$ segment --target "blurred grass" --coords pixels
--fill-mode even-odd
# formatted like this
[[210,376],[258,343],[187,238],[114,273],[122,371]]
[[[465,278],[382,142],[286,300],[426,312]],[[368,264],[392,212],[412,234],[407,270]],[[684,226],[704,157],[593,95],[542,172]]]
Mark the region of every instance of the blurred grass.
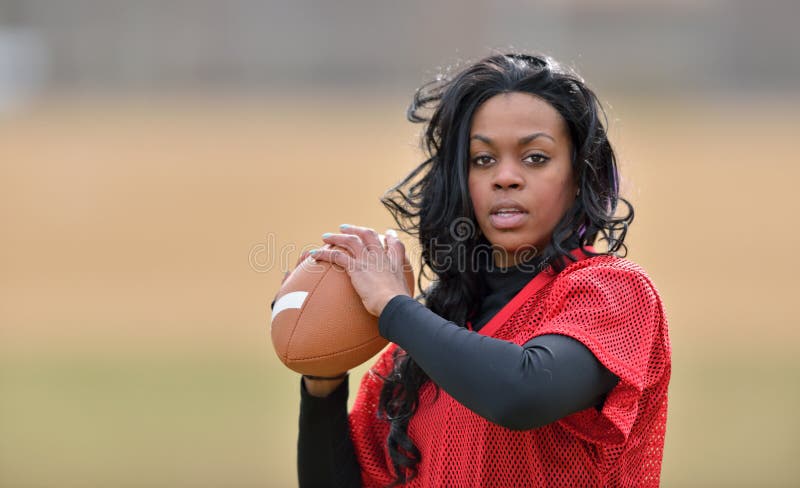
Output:
[[800,395],[800,365],[795,357],[760,355],[769,346],[759,340],[758,345],[743,343],[741,348],[724,351],[708,351],[708,355],[690,356],[678,353],[673,356],[673,374],[670,387],[668,425],[662,479],[662,486],[790,487],[799,485],[800,467],[796,461],[800,455],[800,421],[796,413]]
[[[285,268],[279,261],[260,270],[248,255],[271,235],[291,266],[303,246],[319,242],[319,235],[345,222],[384,228],[393,223],[377,199],[419,161],[415,127],[403,121],[404,100],[289,96],[276,100],[55,100],[0,120],[0,225],[3,229],[0,259],[0,487],[117,487],[294,486],[298,377],[279,364],[269,343],[267,309]],[[793,307],[800,267],[790,253],[800,241],[791,199],[800,169],[795,163],[796,102],[734,99],[730,101],[612,99],[611,130],[624,175],[623,190],[637,208],[628,240],[631,258],[648,270],[666,303],[674,354],[662,486],[800,486],[800,426],[795,412],[800,401],[799,330]],[[351,375],[351,393],[356,390],[364,365]]]
[[[206,487],[295,486],[295,457],[298,392],[297,377],[266,356],[90,357],[73,357],[2,360],[0,384],[0,486],[18,487],[92,487],[107,486]],[[734,357],[693,358],[676,355],[670,398],[669,425],[662,486],[795,486],[800,472],[798,468],[800,422],[795,413],[800,397],[800,367],[794,358],[771,358],[754,363]],[[351,390],[356,390],[362,368],[351,376]]]
[[291,486],[295,477],[290,463],[296,420],[291,408],[297,392],[282,370],[267,366],[263,359],[242,357],[190,358],[160,357],[96,358],[84,357],[48,358],[4,363],[0,391],[0,481],[6,486]]

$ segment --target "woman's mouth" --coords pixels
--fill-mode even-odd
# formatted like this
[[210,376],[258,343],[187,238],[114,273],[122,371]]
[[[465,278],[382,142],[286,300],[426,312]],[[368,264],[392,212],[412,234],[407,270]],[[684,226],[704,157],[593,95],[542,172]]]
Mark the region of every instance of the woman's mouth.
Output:
[[520,226],[524,222],[528,215],[528,213],[517,209],[501,209],[490,214],[490,221],[493,227],[499,230],[513,229]]

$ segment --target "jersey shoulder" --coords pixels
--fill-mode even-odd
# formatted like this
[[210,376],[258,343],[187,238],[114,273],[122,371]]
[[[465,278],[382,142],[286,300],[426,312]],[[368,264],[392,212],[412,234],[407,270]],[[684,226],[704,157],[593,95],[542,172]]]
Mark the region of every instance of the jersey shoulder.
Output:
[[602,254],[571,263],[555,276],[554,282],[562,285],[566,282],[572,282],[583,279],[591,279],[595,280],[612,279],[616,277],[623,277],[629,280],[640,280],[657,293],[656,289],[650,277],[644,268],[638,264],[628,259],[606,254]]

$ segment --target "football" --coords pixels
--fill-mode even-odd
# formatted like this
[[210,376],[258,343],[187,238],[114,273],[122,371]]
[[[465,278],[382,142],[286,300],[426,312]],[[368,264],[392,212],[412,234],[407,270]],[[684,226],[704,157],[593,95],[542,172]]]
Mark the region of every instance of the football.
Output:
[[[299,373],[316,376],[332,376],[345,372],[366,361],[379,352],[388,342],[379,334],[378,319],[365,309],[344,268],[337,265],[307,257],[286,277],[273,303],[271,317],[271,336],[273,345],[280,360],[289,368]],[[405,273],[408,286],[412,296],[414,291],[414,276],[409,265]]]

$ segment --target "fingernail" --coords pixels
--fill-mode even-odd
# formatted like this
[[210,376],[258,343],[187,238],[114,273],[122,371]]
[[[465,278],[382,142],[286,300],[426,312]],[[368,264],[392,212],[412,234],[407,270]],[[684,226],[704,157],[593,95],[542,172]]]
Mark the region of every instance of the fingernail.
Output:
[[333,235],[332,233],[325,233],[323,234],[322,235],[322,239],[327,238]]
[[340,228],[345,229],[351,227],[349,224],[342,224],[341,223]]
[[311,250],[307,253],[312,256],[316,254],[317,252],[318,254],[318,250],[316,249],[312,250]]
[[385,233],[386,234],[396,238],[399,237],[394,229],[387,229]]

